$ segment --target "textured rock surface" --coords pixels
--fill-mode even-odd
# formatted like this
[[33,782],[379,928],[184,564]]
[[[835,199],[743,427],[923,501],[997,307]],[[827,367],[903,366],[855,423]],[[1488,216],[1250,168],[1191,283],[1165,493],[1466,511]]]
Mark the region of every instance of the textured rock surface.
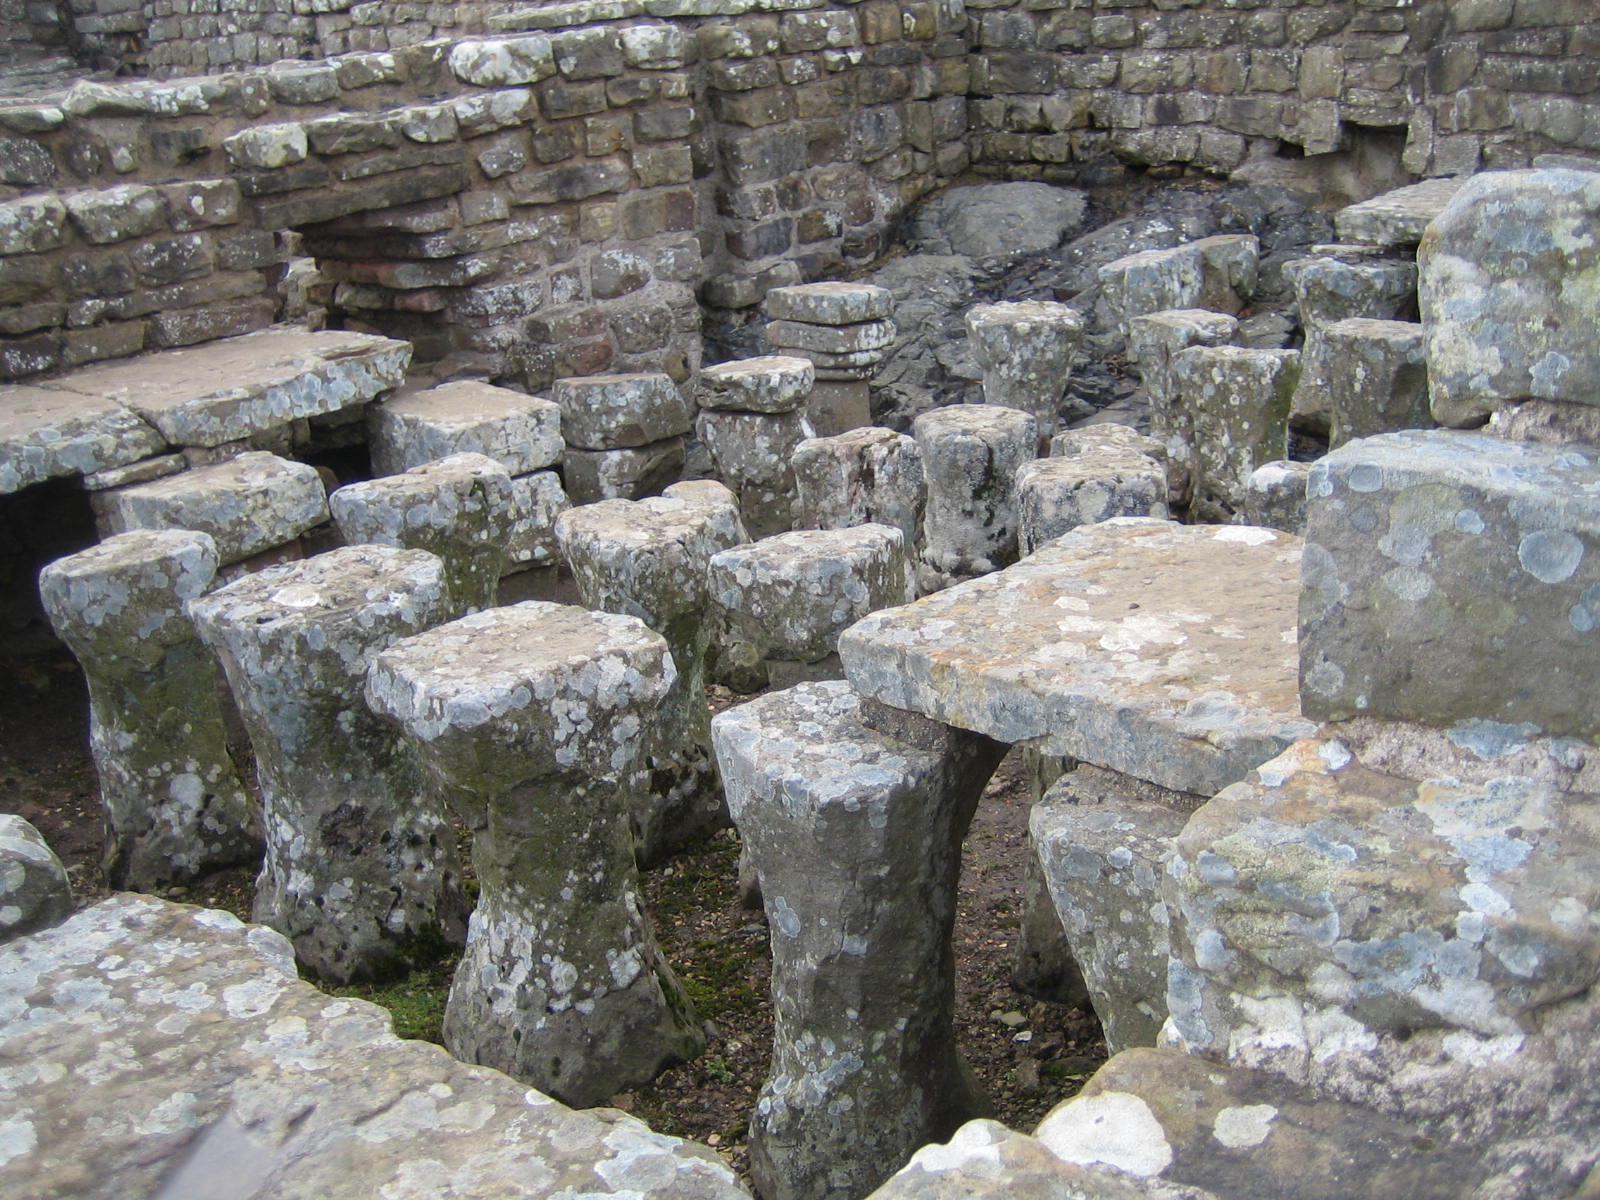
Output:
[[674,436],[637,448],[592,451],[568,446],[563,459],[565,493],[573,504],[584,504],[607,498],[638,499],[658,493],[678,479],[685,462],[684,438]]
[[558,549],[554,535],[554,524],[559,515],[569,507],[568,495],[563,489],[560,477],[554,471],[541,471],[511,479],[510,527],[507,546],[507,571],[552,565],[557,561]]
[[1081,525],[1097,523],[1114,517],[1146,516],[1164,519],[1168,516],[1166,467],[1160,462],[1143,454],[1100,451],[1026,462],[1016,471],[1015,482],[1020,552],[1025,557],[1047,541]]
[[1306,527],[1307,489],[1312,463],[1282,460],[1264,464],[1251,472],[1239,497],[1240,508],[1238,516],[1244,523],[1276,529],[1302,536]]
[[497,1073],[457,1062],[434,1045],[395,1039],[387,1012],[359,1000],[329,998],[296,978],[288,944],[277,934],[226,915],[139,897],[114,897],[47,932],[11,943],[0,952],[0,1070],[6,1084],[7,1161],[0,1163],[0,1190],[15,1200],[139,1200],[160,1196],[297,1196],[344,1200],[381,1196],[404,1200],[590,1195],[669,1200],[732,1200],[745,1195],[726,1166],[706,1149],[663,1136],[616,1112],[577,1113]]
[[71,914],[74,904],[71,886],[64,866],[37,830],[20,816],[0,812],[0,942],[58,922]]
[[1429,405],[1424,326],[1415,323],[1357,317],[1327,325],[1322,335],[1328,361],[1338,367],[1326,374],[1326,390],[1331,418],[1330,447],[1335,449],[1352,439],[1386,432],[1433,426]]
[[1173,502],[1187,502],[1195,457],[1192,403],[1188,395],[1173,385],[1172,364],[1175,355],[1192,347],[1212,347],[1230,344],[1239,327],[1235,317],[1196,309],[1160,311],[1135,318],[1128,323],[1128,351],[1138,366],[1149,402],[1150,435],[1165,446],[1171,468],[1182,475],[1182,487],[1173,487]]
[[1600,350],[1592,334],[1600,314],[1600,175],[1590,171],[1550,170],[1485,173],[1465,183],[1429,226],[1418,252],[1421,312],[1427,329],[1429,378],[1433,416],[1446,426],[1476,426],[1496,408],[1530,398],[1600,405]]
[[1334,407],[1332,389],[1336,380],[1349,372],[1351,365],[1339,357],[1338,348],[1328,342],[1328,326],[1350,318],[1396,319],[1410,314],[1414,310],[1417,275],[1416,263],[1401,260],[1352,257],[1347,261],[1337,255],[1320,255],[1291,261],[1283,266],[1284,278],[1293,286],[1305,339],[1302,349],[1302,367],[1291,407],[1297,417],[1327,423]]
[[1100,267],[1098,274],[1108,302],[1125,324],[1137,317],[1165,310],[1203,309],[1230,314],[1239,313],[1256,288],[1260,242],[1251,235],[1227,234],[1208,237],[1168,249],[1143,251]]
[[1017,408],[1035,415],[1040,438],[1050,438],[1060,423],[1060,407],[1084,327],[1082,317],[1068,305],[1052,302],[1026,301],[979,305],[967,311],[966,322],[971,353],[983,371],[983,393],[986,404]]
[[773,288],[767,292],[763,305],[769,319],[827,326],[846,326],[881,320],[893,316],[894,296],[888,289],[869,284],[832,281]]
[[329,495],[329,507],[346,545],[373,543],[428,551],[442,559],[449,593],[460,612],[493,607],[499,580],[505,568],[516,508],[514,486],[505,466],[483,454],[463,453],[428,462],[405,472],[347,485]]
[[164,450],[166,443],[159,433],[135,414],[111,400],[25,385],[0,386],[0,494],[11,493],[49,478],[75,474],[84,475],[130,464]]
[[734,817],[760,878],[773,944],[774,1047],[772,1068],[750,1125],[752,1172],[764,1195],[777,1198],[859,1197],[877,1185],[924,1142],[945,1136],[984,1107],[953,1039],[954,975],[950,944],[960,843],[985,783],[1005,749],[993,741],[900,714],[902,739],[864,724],[861,699],[843,682],[824,682],[777,692],[717,715],[712,732]]
[[799,528],[837,529],[873,522],[901,529],[908,549],[915,546],[920,534],[925,495],[921,450],[914,438],[879,427],[865,427],[826,437],[806,439],[797,445],[791,457],[797,493],[796,524]]
[[718,475],[737,495],[742,516],[752,535],[759,538],[791,529],[794,523],[795,481],[790,461],[796,447],[816,434],[803,409],[775,413],[702,410],[696,420],[696,433],[710,453]]
[[1482,720],[1593,739],[1600,728],[1592,683],[1600,674],[1600,466],[1591,453],[1458,431],[1398,432],[1353,442],[1314,464],[1310,479],[1304,589],[1301,599],[1301,688],[1307,714],[1327,720],[1367,713],[1448,727]]
[[422,551],[363,545],[335,550],[302,562],[264,570],[190,602],[189,612],[201,636],[220,659],[252,740],[262,797],[266,856],[256,886],[253,916],[288,936],[301,963],[324,978],[339,982],[391,972],[436,951],[441,938],[458,938],[461,902],[453,833],[412,755],[393,728],[367,710],[361,689],[370,658],[395,641],[455,615],[439,558]]
[[329,517],[323,482],[314,467],[262,452],[247,452],[227,461],[124,488],[95,493],[95,506],[105,534],[141,530],[195,530],[213,537],[221,565],[226,566],[291,541]]
[[657,709],[676,676],[666,642],[632,617],[543,602],[527,602],[465,617],[394,645],[374,660],[365,689],[371,705],[401,725],[475,833],[472,857],[481,889],[445,1013],[444,1042],[458,1058],[499,1068],[579,1107],[603,1103],[618,1091],[648,1082],[666,1063],[698,1054],[705,1040],[686,996],[666,964],[639,907],[630,820],[637,765]]
[[815,381],[815,368],[809,360],[790,356],[772,355],[727,362],[703,369],[697,382],[696,399],[701,408],[764,413],[790,412],[804,403]]
[[1037,182],[1014,182],[951,188],[919,207],[907,233],[907,241],[918,253],[966,256],[979,259],[1002,258],[1052,251],[1067,237],[1083,230],[1088,209],[1088,193]]
[[556,535],[586,607],[636,617],[667,640],[677,674],[650,727],[644,759],[649,781],[635,799],[632,817],[640,861],[650,863],[681,844],[726,823],[726,811],[710,745],[709,712],[705,701],[706,661],[713,626],[708,617],[707,567],[712,555],[748,540],[731,494],[721,487],[701,500],[677,494],[638,501],[609,500],[567,511],[557,522]]
[[369,441],[375,472],[392,475],[456,453],[478,453],[498,461],[513,475],[524,475],[558,464],[562,456],[561,410],[553,401],[473,380],[452,382],[422,391],[404,391],[368,410]]
[[1291,350],[1255,350],[1231,346],[1193,347],[1177,354],[1171,362],[1171,385],[1188,410],[1193,459],[1191,516],[1201,519],[1226,519],[1242,507],[1241,497],[1251,472],[1264,463],[1288,458],[1288,426],[1292,397],[1299,373],[1300,354]]
[[1341,242],[1387,247],[1415,246],[1421,240],[1427,227],[1441,212],[1467,181],[1460,178],[1441,178],[1399,188],[1342,209],[1335,216],[1335,226]]
[[561,432],[569,447],[599,451],[642,447],[686,432],[692,427],[692,411],[670,376],[658,373],[589,376],[556,380],[551,397],[561,409]]
[[993,571],[1017,558],[1017,514],[1014,479],[1019,466],[1035,457],[1038,439],[1036,419],[1030,414],[1011,408],[977,404],[951,406],[922,414],[913,422],[913,436],[921,448],[926,492],[923,561],[942,582]]
[[101,859],[111,886],[146,891],[190,881],[212,869],[259,861],[261,842],[257,805],[240,780],[228,750],[214,658],[198,639],[183,606],[210,588],[218,565],[215,543],[204,533],[170,530],[125,533],[50,564],[39,575],[40,594],[54,629],[82,665],[90,697],[90,741],[108,833]]
[[1295,615],[1299,584],[1300,541],[1288,535],[1249,527],[1184,526],[1144,519],[1123,518],[1073,531],[1004,571],[866,618],[841,635],[840,652],[849,680],[863,695],[1007,742],[1020,742],[1049,754],[1068,755],[1180,791],[1210,795],[1313,729],[1300,715],[1295,683]]

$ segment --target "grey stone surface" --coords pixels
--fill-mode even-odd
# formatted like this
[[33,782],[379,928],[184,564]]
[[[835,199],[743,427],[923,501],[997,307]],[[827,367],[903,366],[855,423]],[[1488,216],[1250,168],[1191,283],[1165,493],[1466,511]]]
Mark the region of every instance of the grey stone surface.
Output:
[[791,456],[797,496],[794,524],[800,528],[834,529],[874,522],[899,528],[909,549],[915,546],[920,535],[925,496],[921,449],[913,438],[884,428],[867,426],[826,437],[809,438],[797,444]]
[[35,827],[21,817],[11,813],[0,813],[0,943],[66,919],[72,912],[74,904],[72,889],[64,866]]
[[586,450],[568,446],[563,459],[563,482],[568,499],[574,504],[584,504],[609,498],[636,499],[659,493],[678,479],[685,463],[684,439],[680,436],[673,436],[640,447],[614,450]]
[[134,463],[165,448],[165,440],[150,424],[115,401],[26,385],[0,386],[0,494],[11,493],[49,478],[89,474]]
[[499,1068],[580,1108],[603,1103],[618,1091],[646,1083],[667,1063],[696,1055],[705,1042],[689,1001],[664,960],[640,908],[629,818],[636,768],[658,705],[666,698],[676,674],[666,642],[632,617],[534,601],[467,616],[396,644],[375,657],[365,688],[370,705],[400,724],[474,831],[473,859],[481,889],[444,1017],[444,1042],[458,1058]]
[[507,560],[515,506],[514,485],[504,466],[483,454],[463,453],[426,463],[403,473],[345,485],[328,496],[329,509],[346,545],[372,543],[427,551],[438,556],[444,564],[446,583],[456,607],[464,612],[492,607]]
[[226,566],[287,543],[329,517],[324,486],[316,468],[257,450],[205,467],[114,490],[95,493],[94,503],[103,533],[110,534],[144,530],[192,530],[208,534],[214,540],[220,564]]
[[894,302],[892,291],[872,284],[831,281],[815,283],[774,288],[768,291],[763,302],[764,311],[771,320],[831,326],[844,326],[882,320],[893,316]]
[[1172,360],[1182,350],[1199,346],[1220,346],[1230,344],[1237,333],[1238,321],[1232,316],[1195,309],[1160,311],[1135,318],[1128,323],[1128,353],[1137,364],[1147,396],[1151,436],[1165,447],[1169,469],[1169,488],[1172,503],[1184,507],[1190,498],[1195,464],[1193,417],[1190,399],[1173,385]]
[[958,405],[923,413],[913,423],[913,435],[921,448],[927,497],[924,518],[923,562],[940,581],[982,574],[1014,561],[1017,555],[1017,515],[1014,480],[1018,467],[1034,458],[1038,439],[1036,418],[1019,410],[988,405]]
[[1387,432],[1431,426],[1425,353],[1425,327],[1415,323],[1357,317],[1336,322],[1322,332],[1328,361],[1338,366],[1326,375],[1326,391],[1331,417],[1330,448],[1336,449],[1351,439]]
[[770,321],[764,330],[769,344],[781,351],[790,349],[806,357],[816,355],[821,365],[839,367],[869,367],[894,340],[895,326],[893,320],[885,319],[843,325],[815,324],[796,321]]
[[1293,393],[1300,372],[1300,353],[1292,350],[1254,350],[1229,346],[1193,347],[1179,352],[1171,362],[1171,385],[1187,411],[1192,442],[1193,476],[1190,516],[1204,520],[1225,520],[1240,510],[1247,479],[1259,465],[1288,458],[1288,427]]
[[660,373],[593,375],[555,380],[551,397],[562,411],[561,430],[568,447],[593,451],[640,448],[687,432],[693,425],[693,411],[670,376]]
[[1301,689],[1307,714],[1324,719],[1370,714],[1448,727],[1482,720],[1593,739],[1600,730],[1592,685],[1600,666],[1600,466],[1591,454],[1460,431],[1396,432],[1353,442],[1314,464],[1310,480],[1304,590],[1301,599]]
[[1427,227],[1441,212],[1467,181],[1461,178],[1439,178],[1401,187],[1339,210],[1335,215],[1335,226],[1341,242],[1371,245],[1384,248],[1414,246],[1421,241]]
[[638,501],[608,500],[566,511],[556,522],[556,535],[586,607],[637,617],[667,641],[677,674],[651,725],[643,757],[649,781],[635,798],[632,814],[637,855],[646,865],[728,821],[710,744],[709,713],[705,698],[707,656],[713,625],[708,619],[707,568],[712,555],[749,540],[730,492],[713,484],[706,488]]
[[569,507],[569,499],[559,476],[553,471],[540,471],[511,479],[510,528],[507,546],[507,573],[530,568],[554,565],[558,558],[558,548],[554,534],[554,525],[560,514]]
[[909,246],[920,254],[959,255],[980,259],[1005,258],[1051,251],[1084,228],[1088,211],[1088,193],[1037,182],[988,183],[952,188],[919,207],[906,234]]
[[1240,505],[1238,517],[1241,523],[1276,529],[1299,536],[1303,535],[1306,527],[1307,489],[1312,463],[1282,460],[1266,463],[1251,472],[1239,497]]
[[752,1173],[764,1196],[790,1198],[864,1195],[926,1141],[946,1136],[985,1105],[959,1056],[953,1037],[954,978],[949,943],[961,838],[1004,747],[974,735],[906,717],[900,735],[867,727],[861,699],[843,682],[825,682],[780,691],[717,715],[712,732],[734,819],[758,871],[773,942],[774,1047],[772,1068],[750,1123]]
[[1209,795],[1315,728],[1299,715],[1294,634],[1300,570],[1300,539],[1272,531],[1245,527],[1184,526],[1146,519],[1122,518],[1075,530],[999,574],[970,581],[898,609],[871,614],[840,636],[840,654],[850,682],[865,696],[1005,741],[1103,766],[1180,791]]
[[1015,483],[1020,553],[1025,557],[1047,541],[1080,526],[1118,517],[1148,516],[1163,519],[1168,517],[1166,468],[1160,461],[1143,454],[1108,451],[1032,460],[1023,464],[1016,472]]
[[1168,249],[1143,251],[1100,267],[1098,275],[1108,303],[1125,325],[1137,317],[1165,310],[1204,309],[1236,315],[1242,309],[1256,288],[1259,244],[1254,235],[1224,234],[1211,236]]
[[240,781],[228,749],[214,659],[198,639],[183,607],[211,587],[219,561],[213,540],[204,533],[168,529],[121,534],[45,566],[39,577],[40,595],[52,626],[83,666],[90,702],[90,739],[107,829],[101,864],[112,887],[149,891],[191,881],[213,869],[260,861],[261,841],[258,805]]
[[397,971],[436,952],[441,939],[460,938],[461,895],[453,832],[411,752],[392,727],[369,712],[361,690],[371,657],[397,640],[455,616],[440,559],[424,551],[362,545],[334,550],[302,562],[266,569],[189,602],[188,610],[200,635],[220,659],[252,740],[261,792],[266,855],[256,886],[253,916],[291,939],[298,961],[324,979],[340,982]]
[[1084,327],[1082,317],[1068,305],[1053,302],[1025,301],[978,305],[967,311],[966,322],[970,351],[983,372],[983,396],[986,404],[1016,408],[1032,413],[1038,422],[1039,436],[1047,439],[1055,433],[1060,421],[1060,407]]
[[540,471],[559,462],[562,454],[561,410],[553,401],[477,381],[458,381],[419,391],[407,389],[368,409],[369,444],[376,473],[393,475],[455,453],[479,453],[498,461],[514,476]]
[[122,895],[101,902],[52,930],[10,943],[0,953],[0,1056],[6,1065],[8,1152],[0,1168],[0,1190],[15,1200],[142,1200],[149,1197],[270,1195],[356,1200],[379,1196],[456,1200],[586,1195],[655,1200],[734,1200],[747,1194],[711,1151],[655,1132],[613,1110],[579,1114],[497,1073],[456,1062],[435,1045],[395,1038],[388,1013],[364,1001],[329,997],[296,978],[289,946],[278,934],[223,913]]
[[797,446],[815,433],[803,409],[774,413],[704,409],[696,418],[696,433],[709,452],[719,478],[736,493],[744,520],[752,535],[759,538],[793,528],[796,484],[790,460]]
[[815,367],[808,359],[776,355],[730,361],[701,370],[696,389],[696,399],[701,408],[763,413],[779,413],[791,411],[805,403],[815,381]]
[[1592,335],[1600,307],[1600,178],[1588,171],[1550,170],[1485,173],[1465,183],[1432,222],[1418,252],[1420,305],[1428,339],[1427,354],[1433,415],[1443,426],[1479,425],[1497,407],[1529,398],[1600,405],[1600,349]]

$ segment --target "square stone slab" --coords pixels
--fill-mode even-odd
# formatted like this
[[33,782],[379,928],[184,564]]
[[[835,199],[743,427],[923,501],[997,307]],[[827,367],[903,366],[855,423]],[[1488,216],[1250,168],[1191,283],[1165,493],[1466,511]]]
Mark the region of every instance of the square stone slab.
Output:
[[155,429],[113,400],[52,390],[34,385],[0,386],[0,494],[7,494],[52,477],[89,474],[129,464],[165,450],[165,442]]
[[1387,192],[1339,210],[1335,215],[1335,227],[1341,241],[1387,247],[1418,244],[1429,222],[1438,215],[1466,181],[1463,177],[1428,180]]
[[863,695],[995,738],[1116,770],[1166,787],[1210,796],[1315,728],[1299,714],[1296,627],[1301,540],[1286,533],[1248,526],[1185,526],[1144,518],[1121,518],[1072,531],[1013,566],[903,606],[871,614],[841,635],[839,650],[849,680]]

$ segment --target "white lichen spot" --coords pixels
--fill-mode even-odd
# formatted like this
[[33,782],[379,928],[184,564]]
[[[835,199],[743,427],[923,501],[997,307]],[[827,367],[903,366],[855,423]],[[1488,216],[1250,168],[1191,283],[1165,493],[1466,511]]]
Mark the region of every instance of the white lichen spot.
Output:
[[1565,582],[1575,573],[1585,554],[1585,547],[1578,537],[1566,531],[1550,531],[1538,530],[1523,536],[1518,547],[1518,559],[1523,569],[1542,582],[1551,584]]
[[1278,1114],[1278,1110],[1270,1104],[1226,1107],[1217,1114],[1213,1124],[1213,1136],[1220,1144],[1231,1149],[1242,1149],[1260,1145],[1269,1136],[1273,1122]]
[[1051,1151],[1066,1162],[1082,1165],[1104,1164],[1143,1178],[1158,1176],[1172,1163],[1174,1155],[1160,1122],[1143,1098],[1128,1093],[1109,1092],[1073,1101],[1055,1110],[1040,1126],[1036,1136]]

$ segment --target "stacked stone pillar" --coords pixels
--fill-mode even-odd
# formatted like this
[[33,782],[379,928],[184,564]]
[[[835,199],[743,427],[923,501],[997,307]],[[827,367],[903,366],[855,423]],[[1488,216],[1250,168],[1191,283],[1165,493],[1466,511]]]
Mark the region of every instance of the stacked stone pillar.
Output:
[[817,435],[829,436],[871,424],[869,379],[895,339],[892,292],[874,285],[830,281],[770,289],[764,302],[767,341],[780,353],[808,358],[816,367],[816,382],[808,399],[807,414]]
[[990,405],[957,405],[922,413],[913,422],[913,435],[921,449],[927,492],[920,586],[924,593],[958,580],[997,570],[1018,557],[1015,475],[1022,464],[1034,459],[1038,439],[1036,418],[1022,410]]
[[561,429],[567,445],[564,463],[566,490],[575,505],[608,498],[637,499],[658,493],[677,479],[685,460],[683,435],[693,427],[693,412],[676,384],[664,372],[603,375],[558,379],[551,396],[562,411]]
[[473,856],[481,891],[445,1012],[444,1042],[456,1057],[500,1069],[578,1108],[602,1104],[617,1092],[646,1082],[671,1061],[695,1056],[705,1040],[687,998],[663,958],[640,910],[630,822],[636,766],[676,674],[667,644],[635,618],[541,602],[529,602],[472,615],[406,640],[377,657],[365,688],[372,707],[399,722],[475,832]]
[[108,831],[102,862],[112,887],[148,891],[191,880],[213,869],[257,861],[262,850],[256,804],[240,780],[228,751],[214,660],[196,636],[183,606],[211,586],[218,565],[215,541],[203,532],[167,530],[124,533],[47,566],[40,575],[40,592],[54,629],[82,664],[90,695],[90,739]]
[[815,382],[815,368],[804,357],[766,356],[721,364],[702,370],[696,391],[699,408],[695,432],[712,457],[719,478],[736,493],[743,520],[755,538],[789,530],[794,524],[795,482],[790,460],[795,447],[813,434],[804,406]]
[[1059,429],[1061,404],[1084,329],[1080,315],[1067,305],[1053,302],[1029,301],[977,305],[965,314],[969,346],[983,373],[983,393],[986,404],[1016,408],[1033,414],[1038,424],[1039,435],[1046,443]]
[[1148,401],[1151,436],[1165,447],[1172,504],[1180,509],[1187,507],[1191,496],[1196,454],[1193,415],[1187,397],[1173,385],[1172,364],[1175,355],[1192,347],[1211,347],[1231,344],[1239,326],[1236,317],[1199,309],[1160,310],[1131,319],[1127,326],[1128,354],[1137,364]]

